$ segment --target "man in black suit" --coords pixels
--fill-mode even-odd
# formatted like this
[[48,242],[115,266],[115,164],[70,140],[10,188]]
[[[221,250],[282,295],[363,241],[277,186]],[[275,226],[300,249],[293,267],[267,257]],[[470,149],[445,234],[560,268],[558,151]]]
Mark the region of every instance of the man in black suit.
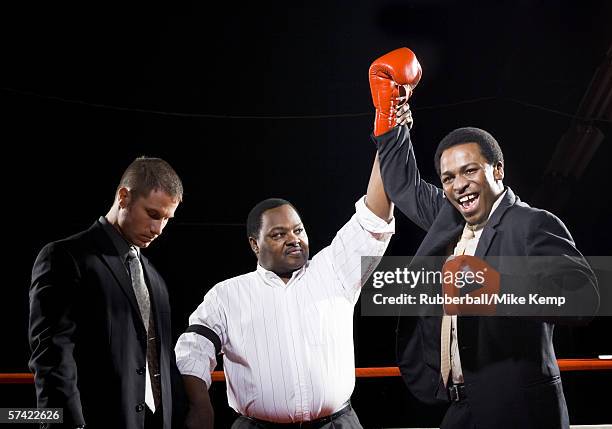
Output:
[[[376,111],[373,138],[377,145],[384,188],[388,196],[407,217],[427,232],[411,263],[413,272],[423,268],[444,274],[443,296],[464,297],[469,295],[457,281],[459,272],[465,278],[479,279],[469,293],[482,296],[526,295],[530,292],[568,300],[568,306],[526,305],[512,309],[514,305],[446,306],[417,307],[416,318],[401,317],[398,326],[398,365],[408,387],[417,398],[428,403],[451,402],[441,428],[569,428],[569,419],[552,341],[554,322],[583,323],[598,312],[599,296],[595,276],[563,223],[550,212],[530,207],[504,185],[504,160],[502,150],[493,136],[484,130],[470,127],[455,129],[439,143],[434,160],[443,189],[421,180],[409,134],[412,118],[407,101],[421,76],[420,64],[408,48],[400,48],[376,60],[370,68],[370,85]],[[428,284],[428,293],[437,291]],[[447,273],[453,274],[447,283]]]
[[[421,179],[407,125],[400,125],[374,138],[378,146],[382,176],[386,191],[391,199],[404,214],[428,233],[416,252],[413,262],[433,255],[443,262],[447,255],[474,255],[487,267],[502,272],[499,292],[526,292],[525,288],[534,288],[534,292],[547,291],[549,295],[567,296],[574,303],[571,318],[559,311],[541,312],[535,317],[468,317],[444,315],[413,318],[401,318],[398,346],[398,363],[407,386],[416,397],[427,403],[443,401],[452,403],[440,427],[445,428],[569,428],[569,420],[552,341],[555,322],[582,323],[595,314],[599,304],[596,278],[561,220],[549,212],[531,207],[519,199],[510,188],[503,185],[504,171],[503,153],[497,141],[487,131],[470,127],[454,130],[441,141],[435,154],[435,165],[443,190]],[[411,125],[412,119],[407,105],[397,109],[398,123]],[[524,274],[517,276],[516,263],[507,263],[514,257],[525,257]],[[543,257],[554,257],[552,266],[542,267],[536,261]],[[504,267],[515,265],[511,275],[503,276]],[[442,341],[445,329],[449,342]]]
[[178,413],[173,413],[173,406],[182,396],[182,382],[176,366],[171,335],[169,298],[164,280],[140,251],[160,235],[182,200],[183,188],[180,178],[168,163],[161,159],[141,157],[135,160],[125,171],[116,191],[114,202],[106,216],[102,216],[88,229],[68,238],[47,244],[40,252],[33,267],[30,295],[30,316],[29,337],[32,353],[29,366],[34,373],[38,408],[63,408],[65,428],[106,428],[129,429],[156,428],[170,429]]

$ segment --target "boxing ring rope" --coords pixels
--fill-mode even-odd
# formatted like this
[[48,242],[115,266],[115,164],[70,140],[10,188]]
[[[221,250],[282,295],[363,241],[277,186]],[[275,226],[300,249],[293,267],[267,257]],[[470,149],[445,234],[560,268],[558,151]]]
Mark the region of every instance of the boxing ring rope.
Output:
[[[559,359],[558,363],[561,371],[591,371],[612,370],[612,360],[608,359],[596,359]],[[371,378],[394,377],[400,376],[399,367],[370,367],[368,368],[356,368],[356,378]],[[33,374],[29,373],[0,373],[0,384],[33,384]],[[225,376],[223,371],[214,371],[212,375],[212,382],[218,382],[225,381]]]

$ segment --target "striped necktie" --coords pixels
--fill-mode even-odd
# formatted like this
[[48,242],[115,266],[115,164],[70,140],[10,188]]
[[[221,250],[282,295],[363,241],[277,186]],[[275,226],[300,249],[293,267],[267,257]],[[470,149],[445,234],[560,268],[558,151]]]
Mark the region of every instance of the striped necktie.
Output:
[[135,247],[131,246],[128,255],[128,261],[132,284],[144,326],[147,333],[146,370],[145,403],[153,413],[159,407],[161,400],[161,387],[159,377],[159,365],[156,342],[156,331],[154,321],[150,316],[151,303],[148,289],[146,284],[143,270],[138,253]]

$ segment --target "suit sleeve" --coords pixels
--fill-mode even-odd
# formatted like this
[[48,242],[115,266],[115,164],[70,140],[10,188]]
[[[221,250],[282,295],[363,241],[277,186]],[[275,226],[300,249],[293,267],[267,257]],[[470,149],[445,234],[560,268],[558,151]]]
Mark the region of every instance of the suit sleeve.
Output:
[[37,407],[64,408],[64,422],[67,426],[85,424],[77,384],[77,367],[73,356],[74,342],[73,336],[76,328],[76,323],[73,316],[73,306],[80,278],[76,263],[68,252],[56,244],[50,244],[41,250],[33,267],[32,280],[29,296],[30,305],[29,324],[29,340],[32,353],[29,365],[34,374],[37,399]]
[[386,193],[396,206],[413,222],[426,231],[429,230],[444,202],[444,195],[441,189],[421,179],[409,133],[408,126],[398,126],[380,136],[371,138],[377,143],[382,178]]
[[[532,304],[527,307],[531,314],[550,322],[565,324],[584,324],[597,314],[599,306],[599,291],[596,276],[586,260],[576,247],[570,233],[560,219],[547,211],[540,211],[533,218],[528,228],[526,262],[526,267],[518,261],[513,268],[513,275],[502,278],[503,292],[517,292],[525,296],[527,291],[531,296],[536,293],[538,298],[549,297],[561,297],[566,300],[562,306],[553,300],[550,304]],[[519,271],[528,272],[527,276],[516,275]]]

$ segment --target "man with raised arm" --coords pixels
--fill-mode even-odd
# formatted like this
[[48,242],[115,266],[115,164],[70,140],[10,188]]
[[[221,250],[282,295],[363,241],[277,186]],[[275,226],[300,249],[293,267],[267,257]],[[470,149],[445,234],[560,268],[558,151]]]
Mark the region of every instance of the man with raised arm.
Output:
[[[373,68],[384,66],[387,71],[372,87],[377,94],[391,94],[375,104],[378,110],[389,112],[379,116],[396,120],[376,121],[373,139],[377,144],[384,187],[390,198],[407,217],[428,232],[415,254],[415,260],[434,259],[446,261],[438,270],[447,273],[475,273],[477,269],[487,273],[481,287],[497,294],[535,292],[566,297],[570,304],[565,308],[535,307],[518,308],[481,306],[479,314],[503,314],[507,317],[489,316],[469,317],[461,305],[442,316],[419,317],[410,331],[399,331],[398,363],[407,386],[418,399],[428,403],[442,402],[451,403],[441,428],[569,428],[569,419],[552,341],[554,322],[584,323],[597,312],[599,298],[596,279],[562,221],[549,212],[531,207],[519,199],[511,189],[503,184],[505,166],[502,150],[493,136],[484,130],[468,127],[452,131],[439,143],[434,161],[443,189],[421,180],[407,124],[413,122],[409,108],[399,91],[404,83],[397,79],[407,67],[414,67],[414,59],[405,47],[383,56],[373,64]],[[517,266],[516,260],[524,262],[524,266]]]
[[393,208],[383,189],[377,157],[375,157],[366,196],[355,202],[356,213],[337,233],[331,244],[309,259],[308,235],[296,208],[286,200],[274,198],[261,201],[250,212],[247,219],[247,239],[258,263],[255,271],[216,284],[206,295],[203,302],[190,317],[188,330],[180,337],[176,347],[177,363],[183,376],[190,401],[190,410],[187,421],[189,428],[212,428],[212,410],[208,393],[217,356],[222,353],[229,404],[239,415],[232,428],[362,428],[349,402],[355,383],[355,368],[353,348],[353,312],[363,284],[376,265],[361,268],[361,256],[382,256],[394,231]]

